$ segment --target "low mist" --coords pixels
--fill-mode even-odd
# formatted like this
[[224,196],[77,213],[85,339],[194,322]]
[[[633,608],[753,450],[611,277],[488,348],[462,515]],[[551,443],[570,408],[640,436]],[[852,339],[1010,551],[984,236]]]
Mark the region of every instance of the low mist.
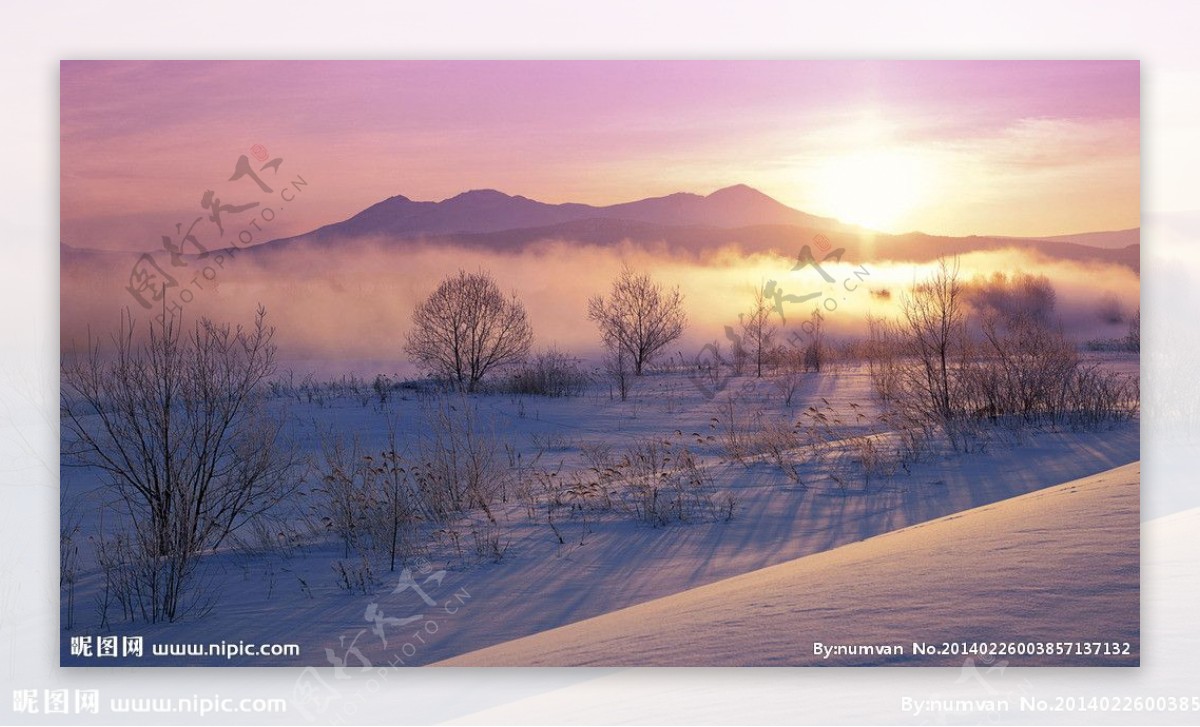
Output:
[[[220,322],[249,323],[258,304],[266,306],[269,324],[275,326],[281,369],[324,376],[414,373],[402,350],[412,310],[445,277],[461,269],[489,271],[503,290],[515,293],[525,305],[535,332],[535,348],[553,347],[591,361],[600,352],[596,328],[586,317],[587,299],[606,292],[623,263],[651,273],[657,281],[682,290],[690,323],[684,338],[670,348],[691,358],[705,343],[724,338],[724,325],[737,325],[738,314],[749,310],[753,290],[775,280],[783,317],[782,333],[796,329],[820,304],[828,333],[838,338],[864,335],[866,315],[896,316],[903,292],[928,274],[933,264],[859,259],[854,248],[847,248],[840,262],[828,258],[819,265],[831,282],[810,264],[796,271],[796,255],[743,254],[735,248],[716,249],[701,258],[632,246],[601,247],[556,240],[512,253],[388,241],[358,240],[264,251],[240,251],[217,266],[214,259],[188,261],[187,267],[163,267],[191,291],[191,301],[183,306],[186,320],[206,316]],[[1045,275],[1055,290],[1055,314],[1069,337],[1078,342],[1124,336],[1129,315],[1139,308],[1139,276],[1123,266],[1066,262],[1015,250],[969,253],[958,259],[964,283],[996,273]],[[61,344],[64,354],[87,344],[89,334],[106,344],[119,325],[123,309],[130,309],[142,331],[158,309],[144,310],[126,290],[135,256],[114,254],[77,259],[64,257],[61,284]]]

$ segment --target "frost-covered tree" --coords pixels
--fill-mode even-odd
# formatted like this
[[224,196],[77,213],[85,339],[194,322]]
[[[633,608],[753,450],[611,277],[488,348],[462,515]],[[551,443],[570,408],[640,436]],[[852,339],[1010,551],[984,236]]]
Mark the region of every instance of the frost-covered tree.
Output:
[[404,348],[416,363],[430,373],[454,381],[461,390],[474,391],[484,376],[497,368],[524,360],[532,345],[533,332],[524,307],[515,295],[505,296],[487,272],[468,273],[460,270],[457,275],[444,279],[430,296],[413,311],[413,327],[409,333]]
[[611,352],[621,350],[627,354],[636,376],[642,376],[645,365],[661,354],[668,345],[682,336],[688,320],[683,309],[683,297],[678,288],[667,289],[644,273],[638,274],[625,265],[614,282],[608,296],[595,295],[588,302],[588,318],[599,327],[603,344]]
[[218,547],[233,530],[281,501],[295,489],[294,456],[282,440],[282,418],[264,411],[263,382],[275,371],[274,329],[265,325],[265,309],[259,308],[252,327],[234,327],[202,319],[186,331],[178,317],[164,315],[151,324],[144,338],[137,337],[131,317],[126,313],[110,348],[90,340],[86,351],[63,357],[60,404],[65,462],[93,467],[107,475],[131,522],[140,576],[135,588],[146,620],[175,620],[185,609],[185,595],[200,552]]
[[752,304],[749,312],[739,316],[742,329],[741,345],[746,348],[754,363],[757,377],[761,378],[764,364],[772,349],[773,343],[778,329],[771,316],[773,310],[761,286],[754,289],[752,296]]

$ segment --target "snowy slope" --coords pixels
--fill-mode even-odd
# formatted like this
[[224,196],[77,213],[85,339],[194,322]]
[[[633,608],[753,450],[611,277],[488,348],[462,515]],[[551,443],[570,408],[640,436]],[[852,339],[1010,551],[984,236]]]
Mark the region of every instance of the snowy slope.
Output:
[[[914,657],[911,642],[1106,641],[1131,643],[1129,656],[1005,656],[1010,665],[1064,664],[1136,666],[1139,659],[1139,462],[1110,471],[725,580],[444,661],[442,665],[483,666],[536,665],[865,665],[878,664],[963,665],[964,654]],[[829,645],[904,645],[902,656],[836,656],[824,659],[814,654],[814,641]]]
[[[76,588],[74,626],[62,632],[62,664],[82,666],[264,666],[328,665],[331,653],[341,660],[349,649],[376,666],[401,658],[406,666],[429,664],[629,608],[933,520],[1123,466],[1140,459],[1137,421],[1098,431],[996,432],[969,454],[934,449],[908,468],[872,480],[868,489],[861,478],[851,478],[843,489],[829,478],[842,464],[795,452],[801,485],[768,459],[756,458],[743,464],[725,458],[712,418],[726,416],[720,401],[707,401],[680,372],[645,377],[628,402],[612,401],[603,390],[564,399],[480,395],[474,398],[484,420],[527,463],[540,456],[545,467],[579,471],[584,447],[608,446],[617,457],[639,443],[660,439],[687,443],[712,475],[715,491],[737,499],[733,519],[704,517],[655,529],[621,511],[557,512],[553,531],[542,505],[531,516],[518,496],[494,505],[494,528],[505,550],[500,562],[476,552],[475,529],[489,527],[485,518],[468,516],[425,545],[412,566],[422,576],[445,569],[445,579],[428,588],[439,608],[426,608],[412,591],[395,592],[400,574],[379,557],[372,565],[376,577],[368,589],[349,590],[340,584],[334,565],[347,561],[341,543],[321,533],[292,541],[266,531],[267,543],[250,532],[245,543],[205,556],[198,582],[212,608],[172,623],[129,622],[114,605],[104,627],[96,604],[105,583],[88,553]],[[292,433],[300,447],[319,461],[322,435],[332,431],[359,438],[368,451],[379,451],[393,423],[402,440],[412,441],[423,421],[418,397],[398,398],[381,407],[344,397],[293,404]],[[194,656],[95,660],[70,656],[68,635],[144,635],[147,644],[210,643],[220,640],[299,645],[296,656]],[[793,408],[784,406],[771,385],[746,397],[746,410],[784,422],[795,421],[807,405],[826,401],[842,412],[859,403],[872,418],[870,380],[859,367],[807,377]],[[95,532],[112,493],[90,470],[66,469],[61,482],[85,533]],[[300,526],[325,512],[324,500],[310,492],[280,516],[278,528],[286,533],[292,517]],[[380,612],[386,620],[425,615],[424,626],[377,621]],[[718,441],[696,442],[692,432],[716,432]],[[922,622],[925,614],[913,611],[909,623]],[[847,435],[867,427],[848,422]]]

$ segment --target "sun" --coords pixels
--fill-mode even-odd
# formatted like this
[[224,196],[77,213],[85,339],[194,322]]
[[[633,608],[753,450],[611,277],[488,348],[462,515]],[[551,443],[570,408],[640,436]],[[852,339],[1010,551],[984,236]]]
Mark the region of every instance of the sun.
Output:
[[915,153],[903,149],[877,148],[831,157],[818,167],[813,179],[813,210],[843,221],[883,232],[904,232],[903,225],[912,222],[910,215],[919,206],[927,202],[931,173],[930,164]]

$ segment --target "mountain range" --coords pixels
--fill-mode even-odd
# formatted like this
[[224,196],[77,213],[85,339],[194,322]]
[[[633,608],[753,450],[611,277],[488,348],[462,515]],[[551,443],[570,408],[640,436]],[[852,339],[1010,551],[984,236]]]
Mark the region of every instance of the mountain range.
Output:
[[322,227],[293,239],[316,240],[376,236],[397,238],[463,236],[555,228],[566,225],[566,229],[578,229],[581,222],[596,227],[628,228],[701,227],[727,229],[764,225],[782,225],[833,231],[862,231],[829,218],[814,216],[786,206],[770,197],[745,185],[735,185],[705,196],[683,193],[606,206],[575,203],[549,204],[488,189],[468,191],[440,202],[413,201],[403,196],[395,196],[374,205],[344,221]]
[[[1139,271],[1140,229],[1038,238],[991,236],[947,237],[922,233],[886,234],[796,210],[746,185],[736,185],[705,195],[682,193],[606,206],[572,203],[550,204],[493,190],[472,190],[439,202],[419,201],[396,195],[369,207],[348,219],[296,236],[274,240],[247,249],[254,257],[271,256],[299,245],[335,248],[352,240],[370,239],[393,244],[456,245],[502,252],[518,252],[535,243],[558,240],[606,246],[625,242],[666,247],[672,251],[697,255],[734,244],[746,252],[775,251],[791,256],[822,233],[837,247],[867,247],[871,260],[924,262],[940,256],[1020,247],[1052,258],[1120,264]],[[63,245],[63,263],[85,251]],[[855,251],[852,259],[862,260],[862,254]]]

